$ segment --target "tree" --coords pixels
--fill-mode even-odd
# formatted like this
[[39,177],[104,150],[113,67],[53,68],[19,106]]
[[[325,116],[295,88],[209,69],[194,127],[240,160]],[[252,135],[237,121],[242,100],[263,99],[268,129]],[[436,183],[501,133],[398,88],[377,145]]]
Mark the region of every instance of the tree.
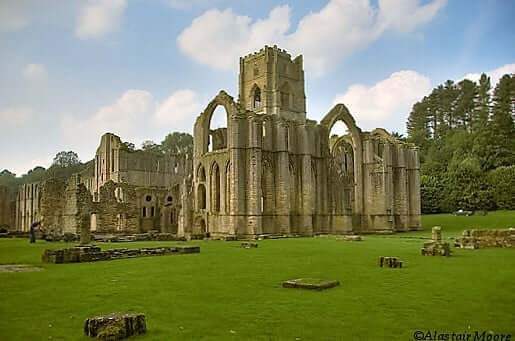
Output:
[[143,142],[141,146],[141,149],[146,152],[156,154],[162,154],[162,151],[161,146],[150,140],[147,140]]
[[67,151],[62,151],[58,153],[57,153],[53,160],[52,166],[56,166],[65,168],[68,167],[80,164],[80,161],[78,156],[75,152],[71,151],[65,152]]
[[514,120],[515,112],[515,76],[511,75],[504,75],[496,86],[494,92],[492,100],[493,104],[491,121],[489,125],[492,148],[494,153],[495,167],[504,166],[509,166],[515,164],[515,124]]
[[129,151],[133,151],[135,150],[135,146],[134,143],[127,142],[123,142],[122,144],[122,148],[124,148]]
[[486,125],[487,125],[490,113],[490,107],[491,103],[490,94],[491,86],[490,81],[490,77],[483,73],[480,78],[479,82],[478,89],[477,105],[473,114],[472,121],[472,127],[473,131],[486,130]]
[[165,154],[183,154],[192,155],[193,149],[193,138],[190,134],[178,132],[174,132],[167,135],[161,143],[161,148]]

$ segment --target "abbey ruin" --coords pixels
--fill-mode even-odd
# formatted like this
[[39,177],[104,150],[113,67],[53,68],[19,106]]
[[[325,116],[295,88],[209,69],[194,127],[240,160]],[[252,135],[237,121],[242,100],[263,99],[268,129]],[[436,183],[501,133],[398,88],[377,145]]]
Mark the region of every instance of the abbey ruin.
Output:
[[[15,207],[3,203],[0,218],[9,217],[11,230],[27,231],[32,222],[41,220],[43,229],[57,233],[75,233],[84,223],[98,233],[131,233],[155,230],[184,237],[234,237],[246,239],[269,235],[310,236],[320,234],[387,233],[421,228],[419,162],[417,148],[394,138],[382,128],[363,133],[344,104],[336,104],[319,123],[307,119],[302,55],[292,59],[287,52],[276,47],[265,46],[259,52],[240,58],[239,93],[236,101],[224,91],[220,92],[197,118],[194,127],[194,145],[193,158],[181,155],[164,157],[128,150],[118,136],[108,133],[102,136],[94,161],[94,167],[65,181],[52,180],[22,186],[17,193]],[[224,107],[227,117],[227,127],[213,129],[211,122],[216,107]],[[347,126],[348,134],[341,136],[330,135],[333,125],[339,120]]]

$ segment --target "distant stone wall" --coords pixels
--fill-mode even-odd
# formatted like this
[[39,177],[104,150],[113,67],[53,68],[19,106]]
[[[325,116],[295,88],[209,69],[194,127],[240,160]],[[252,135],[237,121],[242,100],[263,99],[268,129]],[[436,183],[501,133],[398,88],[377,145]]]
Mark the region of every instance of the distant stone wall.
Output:
[[464,230],[462,236],[456,239],[456,247],[473,249],[490,247],[511,248],[515,248],[515,229],[511,228],[509,229],[485,230],[474,229],[470,230]]
[[160,247],[133,249],[125,249],[127,248],[102,250],[98,247],[94,246],[82,246],[70,248],[54,250],[46,250],[42,256],[42,261],[48,263],[60,264],[65,263],[72,263],[87,262],[102,261],[129,258],[175,254],[180,254],[199,253],[201,248],[197,246],[181,245],[182,246]]
[[15,203],[12,192],[10,191],[8,187],[0,186],[0,228],[4,228],[9,230],[13,230],[15,226]]

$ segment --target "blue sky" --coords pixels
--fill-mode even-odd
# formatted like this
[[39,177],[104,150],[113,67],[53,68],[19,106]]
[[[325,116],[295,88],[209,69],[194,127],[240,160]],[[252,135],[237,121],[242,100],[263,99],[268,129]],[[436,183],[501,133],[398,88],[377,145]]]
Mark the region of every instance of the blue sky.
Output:
[[0,169],[8,169],[20,175],[39,165],[48,167],[56,153],[62,150],[75,150],[83,162],[93,158],[101,134],[110,131],[137,145],[148,139],[160,142],[167,133],[173,131],[191,132],[194,120],[212,98],[223,88],[237,98],[238,58],[266,45],[277,45],[288,50],[293,56],[304,54],[308,118],[320,120],[337,101],[347,105],[364,131],[382,126],[390,131],[404,132],[406,119],[413,104],[445,80],[476,79],[481,72],[488,72],[494,84],[501,74],[515,72],[515,2],[510,0],[336,0],[315,1],[184,0],[0,0]]

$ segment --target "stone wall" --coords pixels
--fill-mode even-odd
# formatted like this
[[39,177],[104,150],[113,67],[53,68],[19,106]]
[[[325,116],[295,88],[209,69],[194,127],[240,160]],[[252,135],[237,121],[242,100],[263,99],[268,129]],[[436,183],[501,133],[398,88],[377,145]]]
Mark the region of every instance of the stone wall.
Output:
[[42,262],[57,264],[102,261],[149,256],[158,256],[174,254],[181,254],[200,253],[200,247],[188,245],[180,245],[178,246],[156,247],[149,248],[129,249],[126,248],[101,250],[100,247],[92,246],[79,246],[71,248],[52,250],[45,250],[42,256]]
[[141,151],[134,151],[127,149],[119,137],[110,133],[106,133],[101,137],[101,141],[95,156],[94,177],[93,184],[91,190],[95,200],[97,200],[102,186],[109,181],[113,181],[117,183],[126,183],[132,185],[144,187],[162,187],[166,188],[181,182],[184,177],[191,174],[192,164],[191,160],[182,155],[161,156]]
[[16,197],[16,215],[15,220],[16,231],[23,232],[28,232],[32,223],[41,220],[40,213],[40,199],[41,187],[39,182],[26,184],[20,186]]
[[15,230],[15,208],[16,203],[14,195],[9,188],[4,186],[0,186],[0,228],[4,228],[8,230]]
[[514,227],[509,229],[485,230],[474,229],[470,230],[464,230],[461,237],[457,238],[455,247],[473,249],[490,247],[511,248],[515,248],[515,231]]

